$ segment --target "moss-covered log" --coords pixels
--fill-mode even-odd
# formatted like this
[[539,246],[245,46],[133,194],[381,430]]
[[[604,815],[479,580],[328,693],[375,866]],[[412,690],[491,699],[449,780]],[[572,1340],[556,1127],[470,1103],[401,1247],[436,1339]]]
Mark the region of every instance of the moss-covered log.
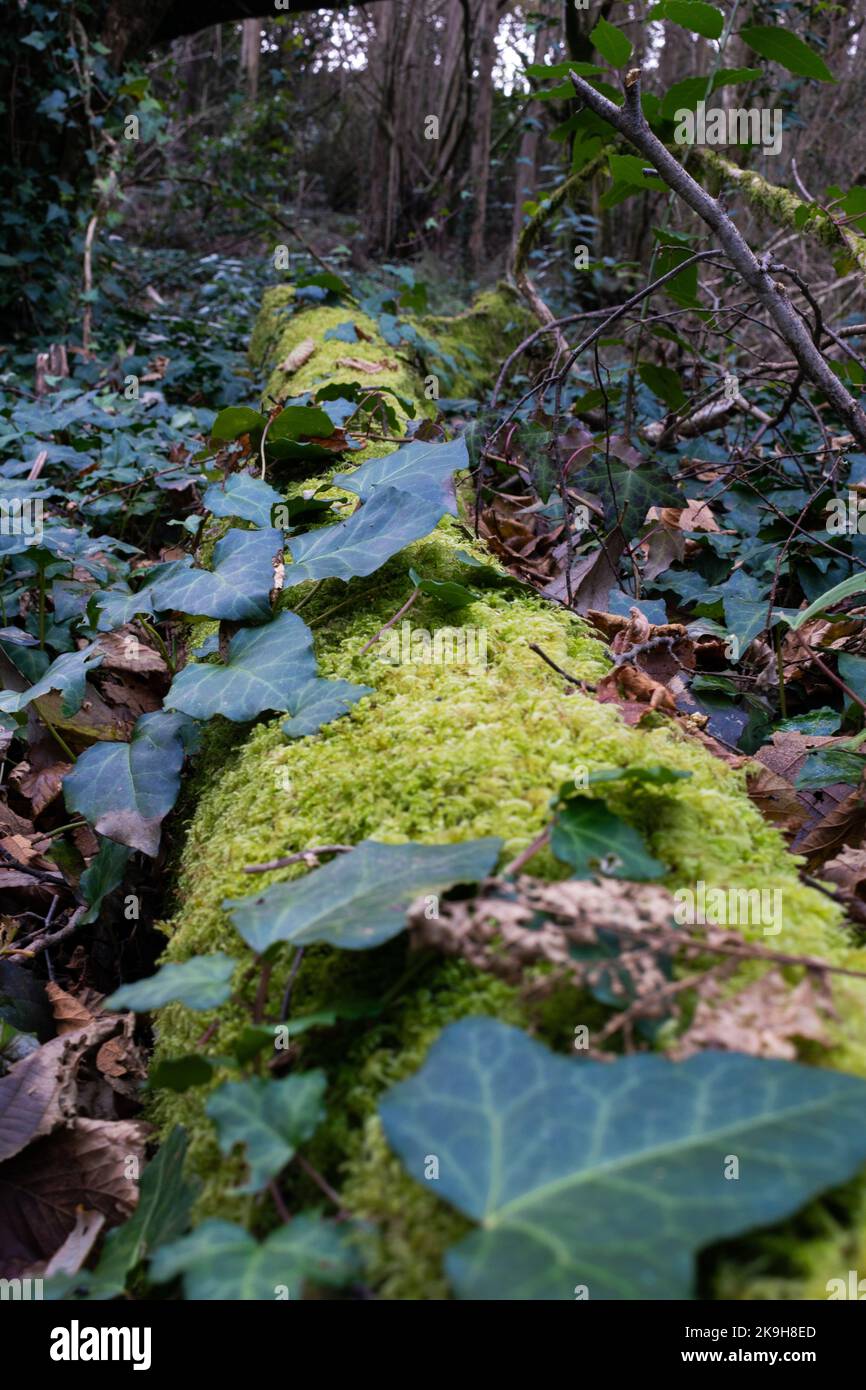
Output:
[[694,149],[693,155],[704,170],[720,184],[733,184],[758,215],[765,217],[777,226],[797,231],[836,253],[846,251],[856,267],[866,275],[866,239],[851,228],[839,225],[828,213],[805,202],[789,190],[771,183],[755,171],[744,168],[708,149]]
[[[469,532],[450,518],[371,578],[294,588],[289,596],[313,630],[321,672],[371,685],[375,693],[316,735],[289,743],[277,718],[245,729],[216,721],[206,735],[175,888],[176,914],[166,925],[170,961],[221,948],[249,968],[252,958],[220,905],[252,891],[243,867],[318,845],[354,843],[364,838],[437,842],[501,835],[508,859],[528,845],[548,819],[550,798],[575,769],[661,764],[693,774],[659,789],[610,783],[603,791],[611,807],[641,830],[653,852],[669,866],[668,886],[711,885],[782,890],[784,926],[771,945],[864,970],[866,951],[855,948],[833,901],[799,882],[797,863],[749,799],[742,771],[733,769],[672,723],[649,729],[628,727],[615,709],[571,688],[529,648],[532,641],[575,675],[595,679],[607,666],[606,652],[582,621],[531,592],[463,567],[459,553],[476,545]],[[317,947],[307,949],[294,986],[292,1012],[305,1013],[347,998],[378,1005],[378,1015],[303,1035],[299,1064],[324,1066],[331,1082],[329,1118],[309,1152],[353,1214],[371,1222],[369,1281],[382,1297],[429,1298],[447,1296],[440,1256],[464,1222],[408,1177],[387,1149],[375,1112],[383,1088],[414,1070],[443,1024],[467,1014],[489,1013],[528,1026],[561,1050],[597,1007],[573,991],[532,1009],[518,992],[458,961],[415,959],[400,938],[374,951],[352,953]],[[480,596],[460,617],[485,637],[486,664],[393,663],[368,642],[411,593],[410,565],[427,577],[473,583]],[[292,396],[321,381],[353,381],[357,373],[338,365],[346,346],[322,337],[346,312],[321,307],[281,317],[288,291],[270,291],[252,337],[256,365],[274,364],[267,391]],[[260,1230],[270,1222],[269,1207],[232,1194],[239,1163],[221,1158],[200,1090],[160,1095],[152,1111],[163,1131],[180,1121],[191,1131],[191,1164],[206,1182],[197,1213],[239,1215]],[[833,1046],[814,1061],[866,1075],[866,982],[838,977]],[[514,304],[495,297],[455,322],[435,325],[442,336],[479,332],[481,354],[507,352]],[[371,339],[351,352],[388,365],[366,379],[399,390],[426,411],[423,382],[363,320]],[[210,1017],[173,1004],[157,1016],[158,1058],[196,1051]],[[213,1056],[225,1055],[249,1016],[238,1008],[218,1011],[205,1048]],[[817,1240],[801,1248],[825,1279],[837,1272],[839,1254]],[[413,624],[434,632],[454,619],[426,598],[413,609]],[[299,344],[312,338],[318,351],[290,378],[277,366]],[[288,955],[274,969],[268,1008],[276,1019],[288,969]],[[288,1176],[290,1198],[321,1200],[308,1178]],[[559,872],[544,851],[529,866],[540,876]],[[732,989],[766,968],[755,963],[741,968]],[[298,865],[263,879],[290,878],[306,871]],[[861,1189],[855,1184],[848,1209],[862,1208]],[[735,1270],[728,1283],[741,1297],[744,1283]]]

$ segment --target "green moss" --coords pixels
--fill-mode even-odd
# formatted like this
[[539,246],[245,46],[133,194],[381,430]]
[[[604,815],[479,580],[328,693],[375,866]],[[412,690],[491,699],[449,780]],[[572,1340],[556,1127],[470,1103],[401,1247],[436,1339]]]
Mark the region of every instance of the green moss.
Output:
[[823,210],[809,205],[785,188],[772,184],[754,170],[746,169],[709,150],[696,150],[695,154],[705,169],[721,183],[732,182],[741,190],[753,208],[777,226],[793,228],[827,248],[837,251],[842,247],[846,248],[856,266],[866,273],[866,238],[849,227],[841,227]]
[[[791,953],[817,955],[856,969],[866,969],[866,951],[852,947],[836,905],[798,880],[797,863],[748,798],[743,777],[671,724],[641,730],[624,725],[616,709],[573,690],[529,648],[533,642],[575,675],[594,680],[607,667],[604,651],[582,622],[526,590],[497,584],[462,566],[456,552],[473,544],[457,522],[447,518],[430,538],[412,546],[369,579],[302,587],[290,596],[314,631],[321,672],[370,685],[374,693],[316,736],[288,743],[276,718],[247,731],[213,722],[197,776],[198,800],[189,822],[176,889],[180,910],[168,925],[168,960],[224,948],[248,966],[251,959],[220,904],[253,891],[245,866],[316,845],[374,840],[442,842],[495,834],[504,840],[504,862],[525,847],[549,818],[549,799],[576,768],[637,767],[660,763],[692,775],[660,790],[611,784],[604,791],[609,804],[639,829],[668,868],[669,886],[712,885],[783,890],[784,930],[764,943]],[[385,1001],[380,1016],[304,1037],[301,1064],[325,1066],[332,1089],[329,1118],[310,1151],[352,1211],[372,1221],[370,1282],[384,1297],[443,1296],[440,1255],[464,1224],[428,1191],[405,1176],[385,1148],[374,1110],[381,1090],[416,1068],[440,1027],[466,1013],[489,1012],[535,1028],[554,1046],[566,1047],[581,1004],[576,991],[542,1015],[528,1013],[513,991],[456,961],[408,961],[403,938],[375,951],[349,954],[318,947],[307,952],[296,983],[292,1010],[306,1013],[345,998]],[[411,594],[410,566],[430,578],[455,578],[478,589],[478,598],[458,619],[486,641],[486,665],[391,663],[382,644],[362,650]],[[238,1213],[237,1162],[222,1160],[203,1110],[203,1091],[159,1096],[153,1111],[162,1129],[184,1122],[192,1133],[191,1164],[207,1181],[197,1214]],[[210,1021],[218,1024],[206,1047],[212,1055],[225,1056],[246,1020],[256,981],[248,970],[242,1000],[213,1018],[171,1005],[157,1018],[158,1056],[194,1051]],[[866,1075],[866,993],[863,981],[843,980],[833,986],[839,1016],[832,1050],[815,1060]],[[271,291],[254,337],[254,351],[275,358],[351,315],[345,310],[304,310],[276,332],[274,312],[286,291]],[[344,344],[325,343],[291,383],[292,394],[313,385],[328,361],[337,380]],[[411,626],[434,633],[456,619],[426,597],[412,608]],[[289,964],[285,956],[275,963],[268,1014],[276,1018]],[[563,871],[543,852],[530,865],[533,872],[549,875]],[[399,384],[422,405],[420,384],[401,366]],[[269,1211],[244,1199],[245,1220],[267,1224]],[[362,346],[373,359],[391,350],[379,339]],[[306,872],[298,865],[254,884]]]
[[421,321],[421,330],[434,337],[447,368],[450,359],[456,363],[456,373],[447,378],[447,388],[450,395],[476,397],[491,387],[503,358],[538,326],[522,299],[510,285],[502,283],[495,290],[483,292],[463,314],[449,318],[427,317]]

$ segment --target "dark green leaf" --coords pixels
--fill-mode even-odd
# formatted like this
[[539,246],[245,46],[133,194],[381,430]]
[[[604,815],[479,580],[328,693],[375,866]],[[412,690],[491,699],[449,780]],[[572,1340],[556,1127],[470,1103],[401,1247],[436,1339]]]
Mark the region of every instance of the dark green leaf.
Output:
[[796,75],[821,81],[836,82],[835,78],[819,55],[790,29],[780,26],[749,26],[739,31],[739,37],[746,45],[763,57],[778,63]]
[[289,711],[292,717],[283,728],[293,738],[309,733],[344,713],[359,699],[370,692],[370,688],[341,680],[329,681],[318,677],[311,632],[298,615],[285,611],[269,623],[256,628],[241,629],[230,641],[227,664],[191,663],[175,677],[165,701],[167,708],[179,710],[197,719],[208,719],[218,714],[237,722],[247,721],[266,711]]
[[231,979],[238,961],[222,952],[217,952],[209,955],[195,956],[185,962],[164,964],[153,976],[135,983],[122,986],[104,1001],[103,1007],[112,1010],[130,1010],[134,1012],[148,1012],[173,1002],[180,1002],[195,1011],[214,1009],[227,1001],[231,994]]
[[[706,1052],[676,1064],[656,1055],[634,1055],[609,1063],[578,1061],[555,1055],[517,1030],[493,1019],[472,1018],[450,1025],[434,1044],[420,1072],[390,1090],[379,1108],[385,1133],[410,1175],[422,1184],[432,1155],[438,1158],[439,1179],[428,1187],[480,1226],[448,1253],[445,1266],[457,1295],[464,1299],[572,1300],[581,1285],[591,1299],[688,1299],[694,1295],[694,1254],[707,1245],[784,1219],[821,1191],[845,1182],[866,1160],[866,1082],[824,1069],[730,1053]],[[724,1176],[731,1154],[739,1158],[739,1181]]]
[[445,510],[444,504],[413,496],[392,486],[376,487],[369,501],[343,522],[292,538],[286,545],[294,562],[285,569],[284,586],[289,588],[308,580],[336,577],[344,580],[373,573],[391,557],[412,542],[429,534],[437,525]]
[[189,567],[175,572],[167,578],[157,581],[150,590],[154,609],[160,611],[180,611],[192,616],[203,616],[238,622],[268,619],[271,611],[269,595],[275,584],[275,560],[283,546],[282,532],[268,526],[254,531],[230,529],[214,548],[212,570]]
[[571,797],[556,818],[551,834],[551,849],[556,857],[573,868],[575,877],[587,878],[598,872],[613,877],[634,880],[655,879],[665,874],[665,866],[649,853],[639,832],[609,810],[602,802],[586,797]]
[[86,749],[79,757],[73,770],[65,778],[63,788],[67,808],[84,816],[99,833],[114,841],[154,857],[158,851],[161,823],[175,803],[180,788],[180,775],[189,728],[185,718],[161,710],[140,716],[129,743],[99,742]]
[[272,507],[283,502],[282,495],[264,481],[244,473],[230,475],[223,485],[212,485],[206,491],[203,500],[204,507],[218,517],[236,517],[249,521],[262,528],[271,527]]
[[492,871],[501,848],[501,840],[489,838],[447,845],[411,843],[393,846],[366,839],[350,852],[292,882],[274,884],[255,895],[223,903],[242,938],[259,953],[278,940],[301,945],[323,942],[346,949],[371,949],[404,930],[406,909],[417,896],[441,893],[456,884],[479,882]]
[[298,1146],[313,1135],[326,1113],[322,1101],[327,1082],[323,1071],[317,1070],[286,1077],[280,1080],[259,1077],[237,1082],[226,1082],[210,1095],[206,1104],[206,1112],[216,1125],[222,1152],[229,1155],[237,1143],[245,1144],[249,1173],[248,1181],[236,1191],[246,1193],[257,1193],[293,1159]]
[[241,1227],[219,1220],[206,1220],[190,1235],[157,1251],[149,1271],[154,1282],[163,1283],[183,1274],[186,1298],[193,1300],[238,1301],[271,1301],[282,1296],[293,1302],[303,1297],[304,1284],[340,1287],[358,1276],[361,1267],[358,1255],[347,1242],[347,1229],[330,1225],[316,1215],[300,1213],[289,1225],[281,1227],[260,1244]]

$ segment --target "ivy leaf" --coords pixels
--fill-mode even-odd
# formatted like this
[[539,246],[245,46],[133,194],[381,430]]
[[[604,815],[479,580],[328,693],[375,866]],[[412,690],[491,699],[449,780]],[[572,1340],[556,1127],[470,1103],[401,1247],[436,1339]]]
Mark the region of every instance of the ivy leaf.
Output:
[[268,527],[253,531],[230,529],[214,548],[212,570],[188,567],[156,582],[151,589],[153,608],[160,611],[175,610],[193,616],[203,616],[233,621],[250,621],[267,619],[270,615],[270,593],[274,586],[274,560],[283,547],[282,532]]
[[312,1136],[326,1114],[322,1101],[327,1082],[324,1071],[318,1070],[287,1077],[281,1080],[255,1076],[245,1081],[223,1083],[209,1098],[205,1108],[208,1116],[216,1123],[221,1151],[227,1156],[237,1144],[245,1143],[250,1175],[246,1184],[236,1189],[237,1193],[257,1193],[292,1160],[299,1145]]
[[188,961],[163,965],[153,976],[135,983],[122,986],[104,1001],[103,1008],[113,1010],[130,1010],[137,1013],[151,1011],[173,1002],[180,1002],[195,1011],[210,1010],[224,1004],[231,994],[231,979],[238,961],[222,952],[192,957]]
[[[585,1286],[591,1299],[686,1299],[693,1296],[693,1257],[704,1245],[782,1220],[823,1190],[848,1180],[866,1160],[866,1083],[857,1078],[795,1063],[707,1051],[678,1064],[648,1053],[629,1056],[609,1064],[558,1057],[516,1029],[494,1019],[470,1018],[448,1026],[434,1043],[420,1072],[390,1090],[379,1108],[386,1135],[410,1174],[422,1182],[430,1154],[438,1158],[437,1194],[481,1226],[446,1255],[446,1271],[459,1298],[573,1300],[577,1286]],[[725,1180],[725,1163],[730,1154],[739,1157],[739,1181]]]
[[284,588],[290,588],[308,580],[334,577],[346,580],[371,574],[410,543],[427,535],[435,528],[446,509],[444,503],[413,496],[394,487],[378,487],[368,502],[343,522],[292,538],[287,545],[294,562],[285,569]]
[[395,846],[365,839],[356,848],[294,882],[273,884],[256,895],[223,903],[240,935],[258,953],[277,941],[290,941],[298,946],[321,942],[349,950],[371,949],[404,930],[406,909],[417,896],[440,893],[459,883],[475,883],[492,872],[502,845],[495,837],[449,845],[404,844]]
[[220,443],[232,442],[247,433],[252,441],[261,436],[267,421],[265,416],[249,407],[231,406],[220,411],[211,428],[211,440]]
[[641,362],[638,366],[638,374],[646,386],[672,411],[680,409],[686,402],[686,396],[680,376],[674,369],[649,362]]
[[718,8],[700,0],[662,0],[662,2],[653,6],[648,15],[649,19],[667,19],[681,27],[710,39],[718,39],[722,34],[724,26],[724,15]]
[[64,717],[73,717],[80,709],[85,696],[86,679],[90,670],[100,665],[105,653],[93,643],[80,650],[62,654],[50,665],[44,675],[22,693],[9,691],[0,694],[0,712],[17,713],[31,703],[55,690],[63,693],[61,710]]
[[130,853],[130,848],[109,838],[102,838],[98,850],[87,869],[81,874],[79,886],[89,910],[82,919],[83,925],[97,920],[103,899],[122,883]]
[[833,785],[842,783],[856,786],[860,784],[866,764],[866,757],[843,746],[826,746],[810,754],[806,759],[795,780],[796,790],[823,790]]
[[290,1301],[303,1296],[304,1283],[340,1287],[352,1281],[360,1272],[359,1254],[348,1244],[346,1228],[330,1225],[317,1215],[302,1212],[259,1244],[242,1227],[220,1220],[206,1220],[191,1234],[158,1250],[150,1266],[150,1278],[160,1284],[183,1274],[185,1296],[190,1300],[243,1301],[264,1300],[272,1302],[284,1289]]
[[408,573],[412,583],[426,595],[432,597],[448,608],[461,608],[469,605],[476,601],[477,595],[462,585],[454,581],[441,581],[423,578],[411,567]]
[[268,433],[267,442],[274,443],[278,441],[297,441],[301,439],[320,439],[330,437],[334,432],[335,426],[328,414],[317,406],[287,406],[273,420]]
[[318,727],[346,712],[351,705],[370,692],[370,687],[354,685],[343,680],[331,681],[318,677],[311,632],[298,615],[285,611],[264,626],[239,630],[229,643],[227,664],[193,663],[176,675],[166,697],[165,706],[205,720],[219,714],[235,722],[245,722],[266,711],[289,711],[292,717],[283,728],[292,738],[316,731]]
[[634,535],[643,523],[650,508],[682,505],[681,496],[666,478],[647,467],[630,468],[624,463],[611,459],[606,468],[604,458],[591,461],[580,470],[580,486],[598,495],[604,503],[606,525],[611,528],[618,522],[626,536]]
[[819,55],[791,30],[778,26],[749,26],[739,31],[739,36],[747,46],[764,58],[778,63],[793,74],[822,81],[833,82],[837,80]]
[[454,472],[470,467],[467,443],[462,435],[446,443],[415,440],[384,457],[369,459],[353,473],[336,475],[333,484],[356,494],[366,503],[378,488],[393,487],[436,505],[452,514],[457,514],[450,480]]
[[556,858],[572,866],[576,878],[587,878],[600,871],[610,877],[637,880],[655,879],[665,874],[665,866],[649,853],[639,832],[612,812],[600,801],[587,797],[576,796],[569,798],[555,820],[551,835],[551,849]]
[[612,67],[621,67],[627,63],[633,51],[633,45],[621,29],[611,24],[603,18],[600,18],[589,36],[593,45]]
[[63,789],[67,808],[84,816],[99,834],[154,857],[158,852],[161,822],[173,807],[180,789],[180,776],[186,744],[192,733],[186,718],[163,710],[142,715],[135,724],[130,742],[97,742],[80,755],[73,770],[64,778]]
[[203,506],[216,517],[237,517],[251,522],[259,527],[270,528],[273,506],[283,503],[282,495],[260,478],[253,478],[248,473],[230,474],[223,485],[216,484],[209,487],[203,497]]

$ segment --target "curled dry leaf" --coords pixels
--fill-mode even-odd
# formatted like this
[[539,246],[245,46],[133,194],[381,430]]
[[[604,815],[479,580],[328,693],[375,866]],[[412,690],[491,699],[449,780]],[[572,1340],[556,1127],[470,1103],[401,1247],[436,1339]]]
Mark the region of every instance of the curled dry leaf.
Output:
[[824,864],[820,872],[821,879],[835,885],[839,895],[843,900],[851,917],[860,922],[866,922],[866,849],[846,847],[834,858]]
[[651,709],[674,715],[678,712],[675,697],[666,685],[627,662],[616,667],[597,684],[597,698],[602,702],[648,704]]
[[613,880],[548,883],[522,875],[514,881],[488,880],[476,899],[440,902],[438,918],[430,920],[425,916],[426,899],[420,899],[409,909],[408,920],[412,945],[464,956],[469,962],[514,984],[521,984],[526,967],[544,963],[554,968],[530,986],[534,994],[550,992],[563,979],[591,981],[599,962],[578,960],[571,948],[597,945],[599,931],[628,928],[634,935],[634,952],[630,962],[625,948],[616,962],[628,968],[641,989],[658,988],[665,982],[656,961],[654,931],[670,932],[674,906],[670,892],[656,885]]
[[93,1009],[102,996],[88,991],[92,998],[92,1002],[82,997],[77,997],[62,988],[53,981],[45,984],[45,992],[51,1004],[58,1035],[76,1031],[86,1027],[95,1021]]
[[117,1225],[131,1215],[138,1201],[137,1175],[143,1163],[148,1126],[136,1121],[111,1121],[77,1118],[67,1127],[58,1129],[0,1168],[0,1277],[15,1277],[36,1262],[52,1259],[75,1229],[80,1209],[101,1214],[109,1225]]
[[347,356],[337,360],[336,366],[372,375],[388,371],[397,371],[399,364],[386,358],[376,361],[372,361],[362,358]]
[[108,1016],[50,1041],[13,1066],[5,1077],[0,1078],[0,1163],[11,1158],[32,1142],[73,1117],[76,1109],[78,1068],[86,1053],[116,1030],[116,1018]]
[[314,339],[308,338],[299,343],[278,366],[278,370],[290,375],[301,369],[317,350],[317,345]]
[[101,667],[103,671],[125,672],[141,676],[152,674],[167,674],[167,666],[161,654],[141,641],[129,625],[108,633],[99,634],[96,639],[97,644],[105,654]]
[[829,1046],[825,1020],[836,1016],[826,981],[809,974],[793,989],[778,969],[771,969],[740,992],[725,996],[721,983],[708,977],[698,987],[698,1001],[691,1024],[670,1051],[672,1058],[682,1060],[702,1050],[741,1052],[760,1057],[795,1060],[797,1056],[796,1038]]
[[37,816],[56,799],[60,792],[64,776],[71,770],[72,764],[64,761],[56,761],[41,767],[33,765],[26,761],[17,765],[10,774],[10,782],[16,785],[22,796],[30,801],[33,815]]

